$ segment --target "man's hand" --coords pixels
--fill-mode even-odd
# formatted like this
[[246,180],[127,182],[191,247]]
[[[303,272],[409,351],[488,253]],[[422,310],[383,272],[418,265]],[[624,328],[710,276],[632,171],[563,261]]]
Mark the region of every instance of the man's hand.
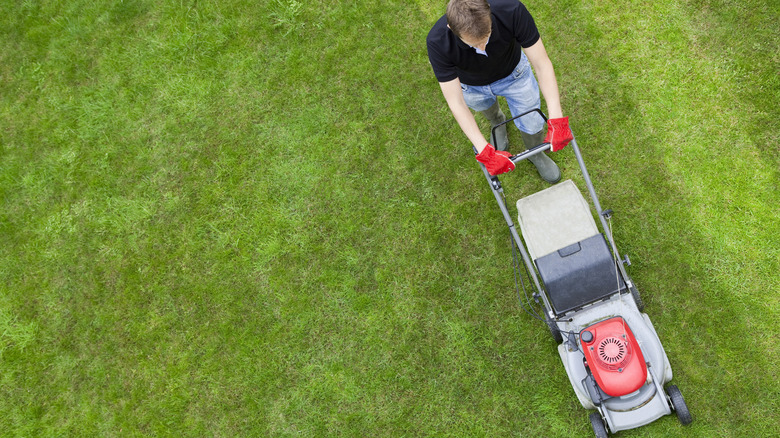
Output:
[[567,116],[562,118],[548,119],[547,123],[548,125],[548,131],[544,140],[545,143],[551,143],[553,152],[561,150],[573,139],[573,135],[570,129]]
[[496,151],[492,145],[488,143],[476,157],[477,161],[485,165],[490,175],[495,176],[515,169],[515,165],[509,158],[511,154],[505,151]]

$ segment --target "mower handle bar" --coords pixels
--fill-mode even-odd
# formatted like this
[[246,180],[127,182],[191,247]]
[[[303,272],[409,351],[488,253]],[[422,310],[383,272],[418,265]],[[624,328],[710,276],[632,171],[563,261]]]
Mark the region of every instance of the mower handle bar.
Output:
[[[551,143],[543,143],[533,147],[519,154],[509,157],[511,161],[515,164],[534,155],[544,152],[551,149]],[[547,117],[538,107],[506,120],[494,126],[491,131],[492,138],[496,138],[495,133],[496,129],[530,113],[537,113],[541,116],[545,123],[547,122]]]
[[543,143],[539,145],[525,151],[519,154],[510,156],[510,160],[515,164],[516,164],[525,159],[529,158],[534,155],[544,152],[551,149],[552,147],[551,143]]

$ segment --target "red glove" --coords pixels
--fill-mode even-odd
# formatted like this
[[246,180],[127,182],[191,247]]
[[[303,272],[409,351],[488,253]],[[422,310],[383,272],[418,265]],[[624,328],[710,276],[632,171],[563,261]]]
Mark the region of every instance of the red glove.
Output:
[[485,165],[490,175],[495,176],[515,169],[515,164],[508,158],[512,155],[505,151],[496,151],[492,145],[488,143],[482,151],[476,157],[477,161]]
[[553,152],[561,150],[573,139],[573,135],[570,129],[567,116],[562,118],[548,119],[547,123],[548,125],[548,131],[544,140],[545,143],[551,143]]

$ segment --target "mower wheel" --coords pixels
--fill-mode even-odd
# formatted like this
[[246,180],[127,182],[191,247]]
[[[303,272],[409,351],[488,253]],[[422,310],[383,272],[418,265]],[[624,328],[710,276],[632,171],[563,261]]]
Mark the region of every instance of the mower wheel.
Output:
[[685,425],[689,425],[693,420],[689,410],[680,391],[676,385],[671,385],[666,388],[666,391],[670,399],[673,408],[681,424]]
[[594,412],[590,414],[589,418],[596,437],[599,438],[607,438],[608,434],[603,420],[598,412]]
[[559,344],[563,342],[562,336],[558,328],[556,323],[548,316],[546,316],[545,319],[548,327],[554,340],[555,340],[556,344]]
[[639,311],[641,312],[643,311],[645,306],[644,303],[636,286],[631,286],[630,289],[631,294],[634,301]]

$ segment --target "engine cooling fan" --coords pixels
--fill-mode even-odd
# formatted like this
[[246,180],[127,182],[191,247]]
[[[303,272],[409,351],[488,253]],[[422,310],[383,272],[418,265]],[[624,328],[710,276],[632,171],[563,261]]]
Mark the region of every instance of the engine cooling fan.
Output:
[[624,368],[631,358],[630,344],[616,336],[609,336],[600,341],[596,349],[596,356],[598,365],[610,371],[616,371]]

